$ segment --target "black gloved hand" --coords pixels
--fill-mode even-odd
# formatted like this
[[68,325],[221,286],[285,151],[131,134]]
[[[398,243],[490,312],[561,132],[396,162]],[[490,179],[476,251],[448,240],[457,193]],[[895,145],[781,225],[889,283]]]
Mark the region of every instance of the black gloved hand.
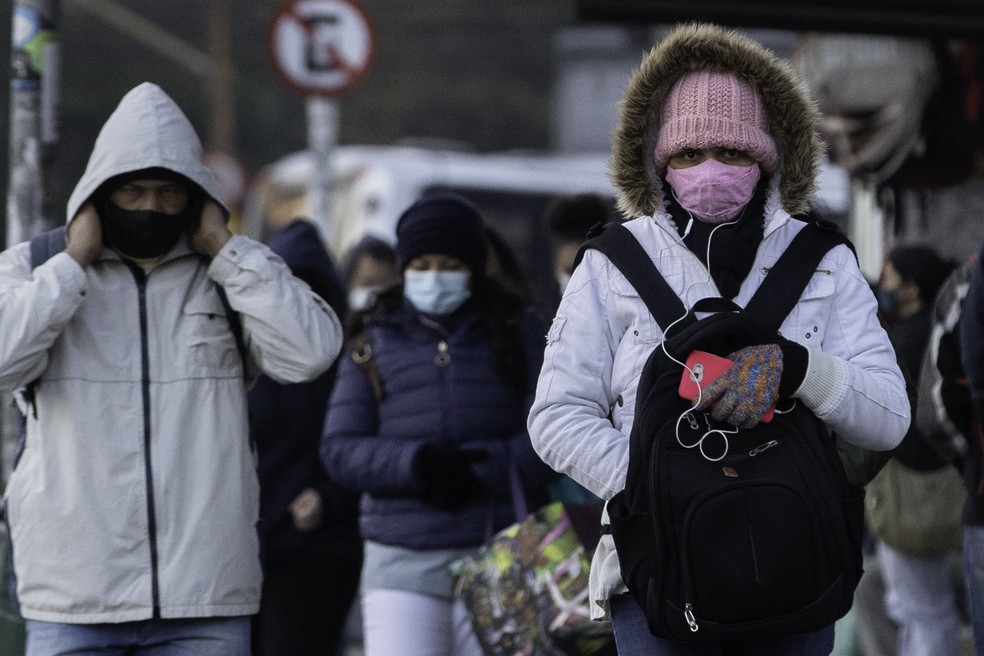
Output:
[[422,445],[415,454],[412,465],[412,470],[417,479],[423,484],[425,500],[436,508],[447,511],[460,509],[476,498],[486,494],[485,486],[471,468],[471,463],[485,461],[489,454],[485,449],[461,448],[449,442],[433,442]]
[[777,342],[781,349],[783,358],[783,369],[778,391],[780,398],[790,398],[795,391],[800,387],[804,380],[809,360],[809,355],[806,347],[789,339],[779,337]]

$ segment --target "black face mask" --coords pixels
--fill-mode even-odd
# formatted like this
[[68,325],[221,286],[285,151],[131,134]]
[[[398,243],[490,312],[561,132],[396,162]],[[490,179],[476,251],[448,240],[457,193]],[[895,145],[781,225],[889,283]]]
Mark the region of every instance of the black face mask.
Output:
[[157,257],[163,255],[173,248],[182,233],[188,225],[189,211],[186,209],[176,214],[167,214],[151,210],[124,210],[108,199],[102,205],[100,212],[104,243],[124,255],[134,258],[143,259]]

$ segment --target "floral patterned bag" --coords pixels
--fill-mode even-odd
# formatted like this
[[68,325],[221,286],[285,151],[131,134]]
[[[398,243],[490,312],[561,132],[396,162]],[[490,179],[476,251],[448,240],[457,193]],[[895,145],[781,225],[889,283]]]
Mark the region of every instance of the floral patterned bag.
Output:
[[589,617],[588,576],[591,557],[599,539],[601,503],[569,504],[554,502],[529,515],[526,519],[499,532],[473,556],[458,560],[454,567],[456,576],[455,593],[463,602],[470,615],[475,632],[486,656],[564,656],[616,654],[610,623],[592,622]]

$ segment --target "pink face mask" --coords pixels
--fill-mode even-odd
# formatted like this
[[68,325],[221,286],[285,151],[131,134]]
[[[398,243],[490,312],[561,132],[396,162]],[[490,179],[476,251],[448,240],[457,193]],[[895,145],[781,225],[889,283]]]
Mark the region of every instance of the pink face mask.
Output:
[[677,169],[667,167],[666,180],[672,188],[675,197],[681,206],[702,222],[713,224],[723,223],[734,219],[751,199],[760,178],[760,169],[757,162],[749,166],[734,166],[722,163],[714,159],[709,159],[693,167]]

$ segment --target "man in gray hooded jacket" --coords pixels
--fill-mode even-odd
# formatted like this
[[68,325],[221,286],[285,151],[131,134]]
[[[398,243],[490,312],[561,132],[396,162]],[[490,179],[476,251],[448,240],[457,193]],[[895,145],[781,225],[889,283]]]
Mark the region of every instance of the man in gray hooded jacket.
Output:
[[[127,93],[98,136],[88,166],[67,203],[67,248],[33,269],[27,242],[0,253],[0,390],[14,391],[27,419],[26,443],[5,491],[4,505],[11,532],[18,600],[27,624],[29,656],[75,653],[162,654],[234,655],[249,654],[249,616],[258,610],[261,577],[257,541],[258,489],[254,458],[248,443],[246,390],[260,372],[282,383],[312,380],[329,367],[341,348],[341,328],[335,313],[266,246],[230,232],[214,178],[201,161],[201,143],[186,116],[159,87],[146,82]],[[239,318],[241,345],[231,326]],[[220,292],[234,312],[227,313]]]

